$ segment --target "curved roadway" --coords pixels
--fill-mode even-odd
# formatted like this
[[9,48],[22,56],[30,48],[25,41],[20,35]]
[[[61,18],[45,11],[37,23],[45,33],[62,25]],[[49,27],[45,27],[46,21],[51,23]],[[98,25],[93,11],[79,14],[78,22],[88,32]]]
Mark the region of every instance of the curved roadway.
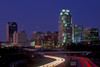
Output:
[[46,55],[44,56],[48,58],[57,59],[54,61],[40,66],[38,67],[53,67],[57,66],[65,61],[65,59],[60,57],[52,56]]

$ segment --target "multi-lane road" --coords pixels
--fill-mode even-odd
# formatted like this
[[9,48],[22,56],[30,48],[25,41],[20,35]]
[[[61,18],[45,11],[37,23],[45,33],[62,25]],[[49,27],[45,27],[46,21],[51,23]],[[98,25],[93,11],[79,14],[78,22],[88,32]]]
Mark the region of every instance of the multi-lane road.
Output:
[[[70,56],[67,57],[72,58],[77,58],[75,59],[79,60],[79,64],[76,66],[80,67],[99,67],[93,63],[90,59],[83,57]],[[79,66],[79,65],[80,65],[81,66]]]
[[[68,56],[63,58],[54,56],[45,55],[45,57],[55,59],[57,60],[40,66],[41,67],[54,67],[66,61],[65,60],[65,59],[69,57],[70,58],[74,58],[78,60],[76,63],[77,63],[75,67],[100,67],[98,66],[92,62],[89,58],[82,57],[72,56]],[[70,53],[72,52],[71,51],[67,52],[41,52],[45,54],[45,53],[48,54],[56,54],[54,53],[58,54],[59,54],[59,53],[63,55],[65,53]],[[71,53],[85,53],[85,54],[90,52],[73,52]],[[68,54],[66,54],[66,55],[67,55]],[[68,62],[66,62],[66,63],[67,63]]]
[[[70,56],[66,57],[69,58],[67,57],[72,58],[74,58],[80,61],[77,61],[80,63],[76,63],[78,64],[74,67],[100,67],[98,66],[91,61],[90,59],[83,57]],[[48,58],[57,59],[54,61],[40,66],[38,67],[55,67],[65,62],[65,59],[60,57],[53,56],[47,55],[44,56]]]

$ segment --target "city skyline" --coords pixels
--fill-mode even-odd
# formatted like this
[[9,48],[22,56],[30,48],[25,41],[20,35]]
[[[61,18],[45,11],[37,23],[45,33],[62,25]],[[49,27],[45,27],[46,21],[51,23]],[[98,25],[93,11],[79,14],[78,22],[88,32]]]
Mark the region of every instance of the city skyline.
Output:
[[99,67],[100,65],[100,0],[0,0],[0,67]]
[[[63,0],[62,2],[60,1],[45,1],[47,0],[41,1],[35,1],[35,2],[30,0],[30,1],[26,2],[28,1],[14,1],[10,0],[12,1],[6,1],[8,2],[2,1],[0,1],[0,10],[1,8],[0,15],[1,15],[0,18],[0,41],[6,40],[6,23],[9,22],[16,22],[18,25],[19,32],[21,29],[21,25],[25,25],[24,26],[26,33],[28,33],[28,39],[30,38],[30,34],[34,31],[44,31],[42,32],[49,31],[58,31],[58,24],[59,14],[62,9],[69,9],[71,11],[73,24],[77,24],[82,25],[85,27],[93,27],[98,28],[100,29],[99,25],[100,19],[99,21],[100,12],[99,14],[100,10],[100,9],[98,9],[100,6],[99,2],[100,2],[100,1],[96,1],[91,0],[91,3],[90,1],[84,2],[86,1],[80,1],[78,0],[77,2],[73,1],[67,1]],[[37,28],[35,27],[39,26],[39,28]],[[37,5],[38,4],[40,5]],[[81,6],[78,6],[79,5]],[[55,7],[52,7],[53,6]]]

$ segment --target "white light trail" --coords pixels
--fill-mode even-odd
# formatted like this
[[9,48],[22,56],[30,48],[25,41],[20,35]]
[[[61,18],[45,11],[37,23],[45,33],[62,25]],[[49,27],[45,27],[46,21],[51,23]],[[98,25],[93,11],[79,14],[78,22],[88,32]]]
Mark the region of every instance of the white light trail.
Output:
[[38,66],[41,67],[53,67],[57,66],[65,61],[65,59],[60,57],[51,56],[47,55],[44,56],[48,58],[57,59],[55,61],[48,63],[44,65]]

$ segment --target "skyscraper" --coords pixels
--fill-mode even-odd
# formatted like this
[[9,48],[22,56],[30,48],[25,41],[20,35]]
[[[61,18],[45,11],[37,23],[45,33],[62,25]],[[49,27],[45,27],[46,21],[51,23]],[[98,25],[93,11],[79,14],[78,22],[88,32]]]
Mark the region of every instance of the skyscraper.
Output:
[[67,10],[63,9],[60,14],[59,19],[59,29],[58,42],[60,43],[64,43],[62,44],[67,43],[65,44],[70,43],[72,42],[72,20],[71,15],[69,10]]
[[73,43],[77,43],[81,41],[81,33],[83,29],[83,26],[79,25],[74,25],[73,23],[72,28],[72,39]]
[[99,30],[96,28],[85,28],[87,29],[83,29],[81,36],[82,34],[82,42],[97,41],[99,40]]
[[12,44],[13,40],[13,35],[14,31],[17,31],[17,24],[14,22],[8,22],[7,24],[6,37],[6,41],[11,42]]

